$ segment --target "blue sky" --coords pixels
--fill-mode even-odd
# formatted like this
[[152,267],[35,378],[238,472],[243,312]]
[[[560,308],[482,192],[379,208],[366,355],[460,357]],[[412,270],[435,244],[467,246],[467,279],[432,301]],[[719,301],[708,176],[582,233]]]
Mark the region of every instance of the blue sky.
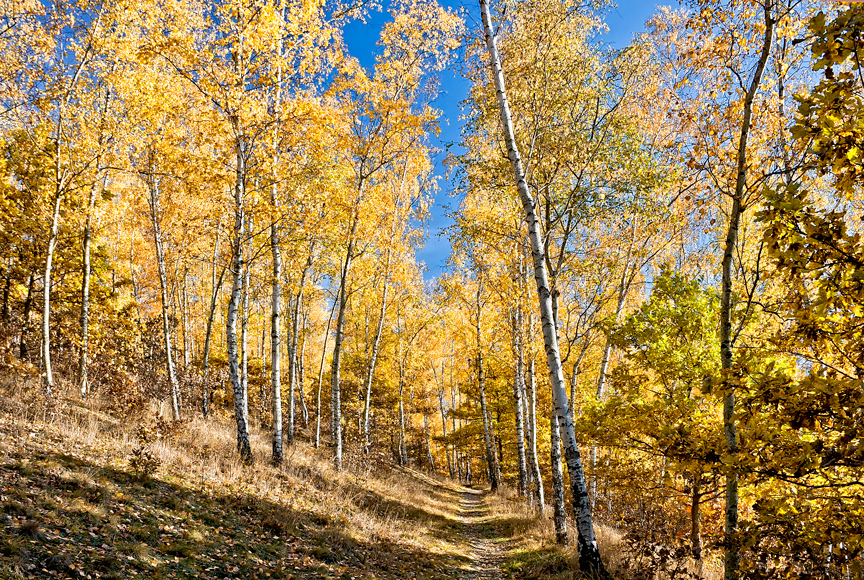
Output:
[[[460,76],[458,66],[454,65],[440,75],[440,93],[434,104],[442,113],[440,121],[441,134],[433,140],[433,145],[441,150],[435,159],[439,187],[430,211],[432,217],[426,225],[428,235],[424,247],[419,251],[418,259],[425,262],[427,270],[424,277],[428,280],[436,277],[445,270],[450,247],[445,235],[439,235],[451,222],[446,216],[446,206],[458,207],[459,200],[451,196],[452,188],[446,177],[443,162],[449,146],[458,153],[461,127],[460,116],[460,103],[467,95],[468,83]],[[658,3],[633,0],[621,0],[617,6],[608,11],[606,19],[609,31],[601,40],[614,47],[624,47],[631,41],[634,34],[643,30],[645,21],[653,14]],[[358,59],[362,65],[371,68],[378,50],[376,44],[382,25],[389,19],[386,11],[371,14],[366,24],[355,22],[348,25],[345,30],[345,39],[350,53]],[[462,0],[439,0],[443,5],[466,12],[466,26],[479,26],[479,3],[467,3]]]

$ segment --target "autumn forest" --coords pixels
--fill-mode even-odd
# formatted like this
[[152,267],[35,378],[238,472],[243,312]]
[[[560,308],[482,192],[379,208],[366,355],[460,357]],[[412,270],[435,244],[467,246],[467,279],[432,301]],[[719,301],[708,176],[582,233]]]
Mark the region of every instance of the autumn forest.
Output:
[[[135,0],[4,0],[0,5],[0,441],[0,578],[323,578],[856,579],[864,577],[864,116],[864,8],[861,4],[794,0],[693,0],[657,10],[626,47],[606,44],[608,0],[483,0],[454,9],[431,0]],[[466,84],[457,144],[441,149],[441,74],[456,70]],[[446,268],[432,276],[421,257],[435,203],[448,206]],[[345,44],[345,27],[384,14],[373,67],[363,65]]]

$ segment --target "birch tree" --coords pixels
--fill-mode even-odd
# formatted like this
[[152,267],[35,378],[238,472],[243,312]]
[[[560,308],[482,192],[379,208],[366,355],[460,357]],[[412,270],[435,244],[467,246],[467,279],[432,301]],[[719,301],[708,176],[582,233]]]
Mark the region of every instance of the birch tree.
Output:
[[585,479],[566,394],[564,377],[558,347],[558,340],[552,307],[552,297],[548,282],[541,232],[535,211],[536,203],[528,188],[513,130],[512,118],[507,100],[503,74],[491,20],[489,6],[485,0],[481,0],[480,4],[485,40],[489,55],[494,85],[498,99],[508,156],[512,165],[515,182],[524,211],[530,240],[547,362],[559,424],[562,428],[562,436],[569,474],[578,534],[580,568],[587,574],[604,577],[608,575],[600,558],[593,526]]

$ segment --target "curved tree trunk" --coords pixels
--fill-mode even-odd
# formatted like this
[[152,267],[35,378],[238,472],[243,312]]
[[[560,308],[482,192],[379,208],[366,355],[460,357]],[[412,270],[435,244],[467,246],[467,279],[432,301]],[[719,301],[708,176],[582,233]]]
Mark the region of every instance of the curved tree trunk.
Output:
[[565,458],[568,466],[578,538],[580,568],[586,575],[605,578],[609,577],[601,560],[594,532],[591,511],[580,453],[576,441],[573,420],[570,414],[558,344],[558,340],[545,261],[543,241],[535,209],[535,202],[528,188],[516,142],[504,83],[504,79],[493,30],[487,0],[480,0],[480,4],[485,38],[490,57],[490,63],[500,110],[506,145],[520,199],[522,203],[529,234],[546,355],[555,410],[561,427]]

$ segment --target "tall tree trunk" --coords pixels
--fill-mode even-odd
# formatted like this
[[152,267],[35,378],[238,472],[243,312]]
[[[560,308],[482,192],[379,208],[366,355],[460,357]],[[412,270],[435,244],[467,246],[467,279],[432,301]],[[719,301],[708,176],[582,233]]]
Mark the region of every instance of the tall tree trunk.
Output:
[[[444,393],[443,384],[439,391],[439,402],[442,424],[442,439],[444,444],[449,476],[452,481],[455,475],[454,474],[452,458],[450,446],[448,445],[447,438],[447,430],[446,417]],[[443,361],[442,363],[442,375],[443,373]]]
[[289,444],[293,443],[294,436],[296,409],[294,393],[297,387],[297,350],[300,331],[300,319],[305,283],[308,273],[312,266],[315,250],[315,241],[313,240],[310,248],[308,257],[301,273],[298,290],[294,300],[292,315],[292,323],[291,342],[289,348],[289,394],[287,438]]
[[[277,465],[283,462],[281,380],[280,328],[282,263],[279,226],[280,217],[280,202],[278,194],[278,132],[281,110],[283,72],[281,62],[283,44],[281,38],[277,44],[276,92],[274,101],[275,121],[271,144],[273,153],[272,180],[270,191],[271,227],[272,278],[271,293],[271,380],[273,432],[272,443],[272,462]],[[283,3],[281,16],[284,22],[286,7]]]
[[482,322],[482,304],[481,300],[482,288],[482,275],[478,272],[476,299],[476,316],[475,320],[477,377],[480,398],[485,450],[491,491],[496,493],[499,485],[496,470],[496,465],[486,401],[483,366],[481,320]]
[[58,183],[58,190],[55,194],[54,204],[48,242],[46,250],[46,257],[43,275],[43,300],[42,323],[42,363],[44,371],[44,385],[49,396],[53,395],[54,382],[51,364],[50,351],[50,303],[52,264],[56,246],[59,224],[61,201],[60,185]]
[[378,355],[379,347],[386,313],[389,272],[392,248],[388,247],[383,282],[381,307],[379,314],[379,318],[371,354],[368,365],[365,393],[363,416],[363,429],[366,452],[368,454],[371,443],[370,420],[370,413],[371,393],[375,367]]
[[523,433],[525,433],[526,457],[526,502],[528,506],[533,507],[536,497],[534,490],[534,472],[529,458],[527,449],[529,445],[528,439],[530,430],[528,424],[529,413],[528,402],[528,390],[525,379],[524,368],[524,358],[523,360],[523,373],[519,381],[519,386],[522,405]]
[[182,290],[182,310],[181,314],[182,318],[183,344],[183,350],[184,370],[187,369],[190,363],[191,339],[189,336],[189,310],[188,287],[188,268],[184,270]]
[[174,366],[169,315],[169,303],[167,278],[163,239],[161,229],[161,210],[158,179],[150,174],[147,181],[150,191],[149,201],[155,246],[157,257],[158,272],[160,283],[160,292],[163,328],[163,336],[166,359],[166,370],[171,392],[172,416],[174,421],[178,421],[180,417],[179,404],[179,389]]
[[327,346],[330,328],[334,312],[338,302],[335,299],[330,311],[324,333],[321,358],[319,368],[317,387],[316,418],[316,424],[315,447],[316,449],[320,447],[321,415],[321,401],[323,377],[323,373],[325,362]]
[[[737,169],[735,187],[722,261],[720,320],[720,346],[721,354],[724,432],[727,452],[733,457],[738,453],[737,431],[735,417],[735,388],[729,381],[733,363],[732,308],[732,262],[737,240],[741,215],[744,211],[743,200],[747,177],[747,146],[752,117],[753,102],[761,81],[770,53],[775,22],[771,15],[773,2],[769,0],[764,5],[764,15],[765,29],[760,57],[745,97],[737,157]],[[736,580],[739,576],[739,548],[735,538],[738,528],[738,473],[730,467],[726,475],[726,495],[724,537],[725,548],[724,561],[724,580]],[[730,466],[736,463],[731,459]]]
[[348,297],[348,279],[353,258],[355,240],[359,219],[360,205],[363,197],[364,185],[362,179],[358,187],[358,199],[352,211],[352,220],[349,233],[345,259],[342,270],[339,291],[339,308],[338,312],[333,357],[331,379],[331,398],[334,452],[334,464],[337,470],[342,470],[342,436],[341,413],[340,369],[344,329],[344,323]]
[[211,265],[212,291],[207,320],[203,353],[202,374],[202,413],[206,418],[209,412],[209,389],[207,381],[207,372],[209,367],[212,333],[219,293],[223,284],[225,275],[228,269],[228,264],[225,264],[217,278],[216,269],[216,262],[218,255],[221,225],[221,216],[217,226]]
[[30,311],[32,306],[33,298],[33,290],[35,279],[35,275],[31,272],[29,277],[28,288],[23,308],[22,319],[21,337],[19,345],[19,356],[22,361],[26,358],[29,358],[29,350],[27,346],[26,338],[29,328]]
[[556,543],[560,545],[566,545],[568,540],[565,501],[564,480],[561,459],[560,430],[557,415],[553,409],[550,420],[550,451],[554,515],[554,522],[556,534]]
[[308,408],[305,400],[304,387],[304,372],[306,339],[308,316],[308,308],[304,313],[302,317],[303,321],[300,327],[300,342],[299,351],[296,356],[297,364],[297,391],[299,398],[304,427],[308,425]]
[[505,140],[516,184],[525,214],[531,246],[542,326],[554,404],[561,428],[565,455],[569,472],[578,539],[580,569],[587,575],[604,578],[609,577],[601,560],[594,532],[591,512],[580,454],[576,441],[574,427],[568,404],[552,305],[552,297],[548,282],[542,236],[535,209],[535,202],[528,188],[516,142],[504,83],[504,79],[492,26],[487,0],[480,0],[485,39],[490,57],[490,62],[500,110]]
[[525,443],[522,389],[521,382],[524,376],[524,363],[521,333],[521,307],[517,306],[512,315],[513,345],[515,360],[514,380],[513,385],[514,411],[516,431],[518,474],[518,493],[528,499],[528,479]]
[[[626,298],[632,283],[633,277],[629,276],[630,260],[636,236],[636,226],[634,221],[632,237],[623,266],[622,276],[618,288],[618,294],[613,321],[613,325],[617,324],[620,318]],[[606,382],[612,347],[611,337],[607,336],[601,361],[596,390],[597,400],[601,401],[605,398]],[[596,506],[597,481],[596,468],[598,453],[597,444],[592,442],[590,450],[590,463],[591,471],[589,491],[592,511]]]
[[[80,331],[81,331],[77,382],[82,397],[87,396],[90,390],[88,377],[89,319],[91,268],[91,247],[93,214],[95,210],[95,206],[98,178],[91,186],[88,197],[86,218],[82,246],[82,276],[80,322]],[[102,172],[101,163],[101,155],[102,137],[100,134],[99,141],[100,154],[97,160],[97,175]],[[102,179],[101,190],[105,189],[106,172]]]
[[543,513],[545,509],[545,502],[544,489],[542,475],[540,471],[537,450],[537,429],[536,406],[536,388],[535,365],[534,358],[532,354],[528,370],[529,375],[528,388],[528,456],[529,464],[533,473],[535,484],[534,491],[536,502],[535,508],[538,512]]
[[87,214],[83,236],[82,261],[82,276],[80,322],[81,331],[77,382],[80,390],[81,396],[85,397],[89,394],[88,367],[89,325],[89,305],[91,266],[90,254],[91,250],[92,215],[93,210],[95,183],[89,197]]
[[252,457],[243,398],[243,387],[240,375],[240,364],[237,340],[237,321],[244,281],[244,250],[243,246],[245,183],[246,174],[245,143],[236,126],[235,131],[238,135],[236,143],[236,179],[234,195],[234,204],[235,220],[232,244],[232,288],[226,322],[226,339],[229,369],[229,376],[232,387],[237,434],[238,455],[245,461],[251,461]]
[[249,256],[245,261],[243,273],[243,281],[241,295],[242,300],[241,323],[241,376],[242,404],[244,421],[248,428],[249,423],[248,402],[248,360],[249,356],[248,347],[248,334],[249,312],[251,269],[251,228],[250,226],[251,218],[244,215],[244,223],[246,234],[249,238],[248,246],[246,255]]
[[209,414],[209,388],[207,384],[207,372],[209,368],[212,335],[212,331],[218,302],[218,296],[224,281],[225,276],[228,270],[228,264],[225,264],[219,274],[218,279],[214,278],[214,282],[206,328],[203,356],[202,371],[203,386],[202,387],[202,412],[205,417]]
[[399,383],[398,387],[399,399],[399,403],[398,407],[399,411],[400,428],[399,451],[400,464],[404,466],[408,464],[406,428],[406,420],[404,406],[404,388],[405,380],[404,365],[400,356],[399,369]]
[[[274,218],[271,223],[272,282],[271,301],[271,382],[273,433],[272,442],[272,463],[279,465],[283,460],[281,382],[280,327],[282,262],[278,221]],[[277,181],[274,174],[274,179],[271,185],[270,201],[273,211],[278,215],[279,202],[277,188]]]
[[[353,240],[349,242],[345,261],[343,267],[339,290],[338,303],[339,307],[338,312],[331,375],[332,438],[334,446],[334,464],[337,470],[342,470],[342,435],[341,412],[340,370],[342,346],[344,334],[344,322],[347,303],[347,278],[351,262],[351,256],[353,252]],[[356,219],[352,230],[356,229]]]
[[498,488],[498,484],[495,454],[492,441],[490,422],[487,410],[487,405],[485,391],[482,353],[478,351],[477,359],[478,373],[478,387],[480,395],[481,410],[483,425],[484,440],[486,457],[489,474],[490,486],[492,492],[496,492]]

